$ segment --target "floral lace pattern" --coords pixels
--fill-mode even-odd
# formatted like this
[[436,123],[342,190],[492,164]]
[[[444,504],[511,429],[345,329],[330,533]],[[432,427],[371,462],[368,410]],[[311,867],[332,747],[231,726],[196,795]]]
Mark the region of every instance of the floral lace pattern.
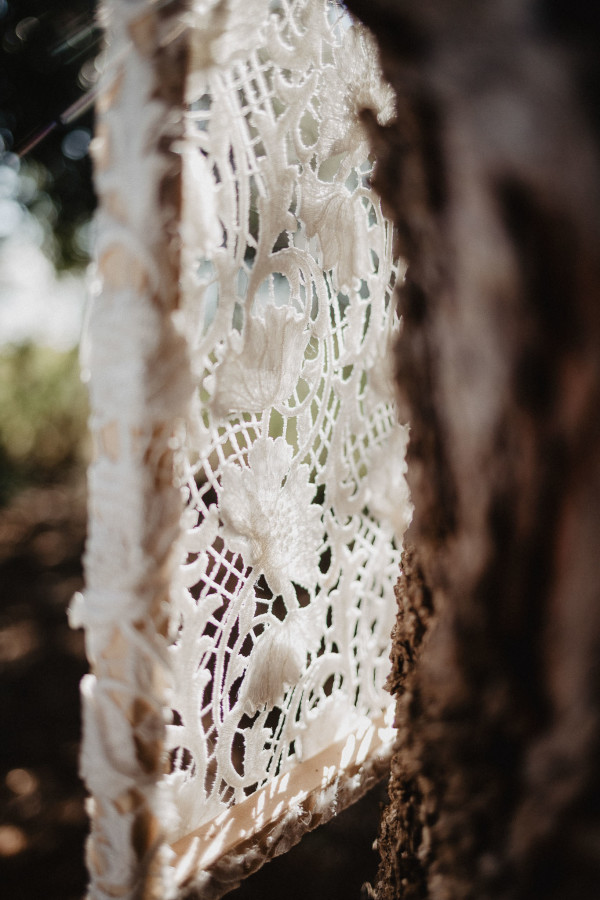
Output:
[[384,691],[401,539],[412,512],[401,464],[408,432],[397,423],[386,353],[400,326],[391,297],[399,272],[392,254],[392,232],[368,183],[371,164],[359,110],[370,106],[382,122],[393,113],[391,92],[382,82],[372,41],[338,5],[319,0],[254,0],[252,26],[239,28],[241,3],[230,3],[230,27],[219,33],[207,12],[197,11],[198,49],[189,88],[188,136],[184,150],[184,317],[198,390],[177,451],[185,505],[182,565],[173,591],[171,721],[166,733],[172,769],[163,782],[176,812],[171,835],[173,840],[246,797],[282,769],[307,758],[391,703]]

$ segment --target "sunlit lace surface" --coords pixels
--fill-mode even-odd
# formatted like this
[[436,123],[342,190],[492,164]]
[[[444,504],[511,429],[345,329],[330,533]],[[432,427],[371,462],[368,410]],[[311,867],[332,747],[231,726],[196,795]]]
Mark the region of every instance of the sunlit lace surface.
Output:
[[180,441],[180,475],[186,506],[180,579],[174,590],[172,720],[167,736],[172,770],[165,783],[177,812],[171,837],[179,836],[240,801],[283,768],[312,755],[391,702],[383,690],[394,611],[393,586],[398,574],[400,541],[411,514],[402,465],[407,431],[395,422],[388,348],[399,327],[391,297],[399,266],[392,259],[392,232],[368,183],[371,164],[358,110],[370,106],[383,122],[393,113],[391,92],[381,83],[373,45],[338,6],[323,2],[250,0],[231,5],[230,20],[218,27],[199,9],[195,71],[190,80],[189,138],[185,147],[185,320],[198,386],[194,408]]

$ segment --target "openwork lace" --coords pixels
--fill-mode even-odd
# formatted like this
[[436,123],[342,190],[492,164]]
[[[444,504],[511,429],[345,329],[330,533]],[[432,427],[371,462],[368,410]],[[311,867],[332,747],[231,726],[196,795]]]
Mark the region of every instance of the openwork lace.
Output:
[[89,899],[219,897],[242,877],[359,796],[383,771],[393,732],[380,726],[392,705],[384,690],[402,536],[412,513],[403,471],[407,430],[396,422],[389,349],[400,327],[392,297],[401,266],[393,257],[393,234],[368,183],[372,165],[359,111],[371,107],[382,123],[394,113],[391,92],[381,81],[373,43],[338,4],[324,0],[103,0],[102,13],[108,36],[94,145],[97,215],[98,293],[90,311],[87,356],[94,455],[89,474],[89,533],[85,559],[86,591],[71,606],[73,625],[84,625],[91,670],[82,683],[84,734],[81,770],[90,791]]
[[400,326],[391,299],[399,268],[392,255],[392,232],[368,183],[372,164],[359,113],[363,107],[373,108],[382,122],[393,113],[391,90],[382,83],[372,42],[338,5],[317,0],[256,2],[235,5],[226,31],[214,33],[214,22],[201,14],[196,23],[196,68],[190,80],[184,179],[185,293],[184,323],[198,386],[191,415],[180,435],[178,461],[185,506],[182,563],[173,597],[171,663],[173,720],[166,731],[172,769],[166,780],[176,812],[171,838],[177,838],[241,801],[275,775],[318,752],[390,705],[384,692],[402,535],[411,515],[402,464],[407,433],[396,421],[388,350]]

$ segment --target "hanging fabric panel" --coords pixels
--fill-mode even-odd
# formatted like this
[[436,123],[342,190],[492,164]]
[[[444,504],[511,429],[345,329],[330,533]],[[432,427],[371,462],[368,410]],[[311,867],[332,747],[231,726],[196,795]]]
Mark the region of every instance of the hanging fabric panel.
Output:
[[[373,163],[359,112],[369,107],[383,124],[394,113],[392,92],[381,80],[373,42],[340,5],[322,0],[249,0],[227,3],[106,3],[111,40],[96,150],[102,292],[95,302],[89,329],[92,421],[99,453],[90,473],[91,525],[86,561],[87,591],[72,613],[87,629],[92,670],[83,687],[86,716],[83,771],[96,803],[89,852],[93,897],[126,896],[142,881],[148,896],[220,896],[246,874],[362,794],[384,772],[394,734],[392,705],[385,689],[402,536],[412,514],[403,470],[407,431],[395,418],[391,348],[400,327],[392,297],[401,264],[393,257],[393,233],[368,182]],[[151,736],[153,755],[145,769],[141,745]],[[145,839],[140,843],[136,828],[143,807]],[[105,738],[109,721],[124,743]]]

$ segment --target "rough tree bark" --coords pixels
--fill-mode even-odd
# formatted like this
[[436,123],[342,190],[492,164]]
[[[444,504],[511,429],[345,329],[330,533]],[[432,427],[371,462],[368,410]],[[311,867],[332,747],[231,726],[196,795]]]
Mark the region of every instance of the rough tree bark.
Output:
[[378,898],[563,900],[600,897],[600,67],[600,12],[597,5],[559,0],[349,0],[348,6],[369,25],[379,40],[384,70],[399,96],[397,120],[383,129],[366,113],[379,160],[375,182],[395,218],[409,271],[399,299],[405,327],[399,344],[397,373],[403,413],[412,425],[408,473],[416,512],[398,592],[399,608],[391,686],[398,696],[399,741],[379,839],[382,861],[375,892]]

